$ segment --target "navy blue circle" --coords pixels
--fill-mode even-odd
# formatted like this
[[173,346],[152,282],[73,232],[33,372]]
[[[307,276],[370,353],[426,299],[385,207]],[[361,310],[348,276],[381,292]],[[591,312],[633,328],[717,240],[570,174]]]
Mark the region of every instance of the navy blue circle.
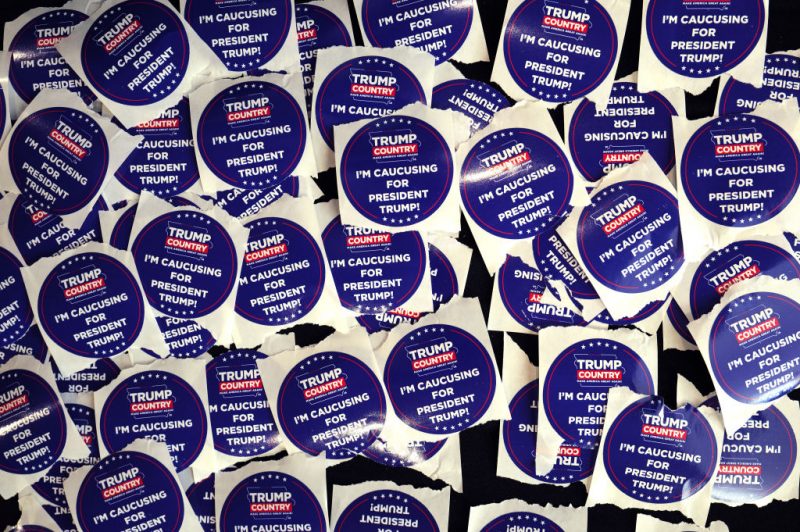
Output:
[[387,445],[385,441],[378,439],[368,448],[362,452],[362,455],[376,462],[389,467],[412,467],[422,463],[430,459],[441,451],[447,440],[441,440],[434,442],[413,441],[404,446],[402,450],[395,449],[394,446]]
[[404,530],[417,530],[421,532],[439,532],[439,528],[431,513],[421,501],[406,493],[394,490],[382,489],[365,493],[355,499],[343,510],[333,528],[333,532],[371,532],[377,530],[383,530],[383,526],[390,526],[393,531],[400,532]]
[[453,79],[437,85],[433,90],[431,108],[456,111],[467,117],[470,121],[471,135],[487,126],[498,111],[509,107],[509,101],[505,96],[487,83],[470,79]]
[[509,527],[530,527],[531,530],[539,530],[543,532],[565,532],[562,528],[554,522],[544,516],[531,512],[521,511],[508,513],[499,516],[491,521],[483,528],[481,532],[503,532],[509,530]]
[[0,300],[3,305],[0,309],[0,348],[18,341],[25,335],[33,323],[33,313],[27,295],[21,271],[22,265],[12,253],[4,248],[0,248]]
[[763,84],[761,88],[737,80],[731,77],[720,90],[718,113],[720,115],[751,112],[757,105],[767,100],[780,101],[793,97],[800,99],[800,82],[797,81],[800,76],[800,57],[783,53],[774,53],[766,55],[763,77]]
[[217,532],[215,509],[215,475],[212,474],[204,479],[191,485],[186,491],[186,495],[189,503],[197,516],[200,524],[204,532]]

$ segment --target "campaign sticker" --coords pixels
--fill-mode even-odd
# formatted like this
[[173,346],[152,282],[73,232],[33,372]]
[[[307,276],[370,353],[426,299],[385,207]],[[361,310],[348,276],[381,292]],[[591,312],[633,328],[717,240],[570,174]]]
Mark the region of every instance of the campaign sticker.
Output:
[[477,338],[468,332],[452,325],[439,324],[419,328],[401,338],[388,355],[384,368],[384,380],[390,400],[401,421],[418,430],[430,434],[448,434],[462,431],[476,423],[487,411],[494,397],[497,384],[492,356]]
[[150,370],[138,373],[125,379],[114,388],[105,399],[100,415],[98,431],[107,452],[116,453],[138,438],[149,438],[166,443],[178,472],[184,470],[196,460],[204,445],[208,431],[206,414],[201,399],[188,382],[168,371]]
[[525,92],[536,99],[554,103],[570,101],[587,95],[599,87],[608,76],[612,74],[620,45],[612,17],[599,1],[553,0],[524,0],[508,19],[503,40],[503,60],[512,80]]
[[604,110],[600,111],[593,102],[584,99],[574,111],[568,130],[567,137],[570,152],[581,175],[590,182],[596,182],[614,169],[637,161],[646,150],[667,175],[675,165],[674,140],[672,126],[672,116],[677,114],[671,103],[662,95],[656,92],[639,93],[634,82],[615,82],[612,88],[612,93]]
[[779,102],[792,97],[800,99],[800,57],[783,53],[775,53],[766,55],[763,73],[763,84],[761,88],[737,80],[731,77],[721,88],[718,105],[718,115],[746,113],[755,109],[757,105],[765,101],[770,100]]
[[293,16],[293,3],[289,0],[269,0],[256,3],[248,0],[185,0],[183,15],[192,27],[230,71],[244,72],[261,68],[274,58],[283,47],[290,32]]
[[388,489],[381,489],[365,493],[354,500],[343,510],[333,528],[334,532],[363,532],[372,531],[387,526],[397,529],[412,529],[424,532],[439,532],[439,527],[434,517],[421,501],[407,493]]
[[574,297],[585,299],[600,299],[588,277],[566,244],[554,229],[550,229],[537,236],[532,242],[532,251],[534,259],[542,274],[549,278],[564,282],[570,290]]
[[262,189],[276,185],[291,175],[300,162],[305,152],[307,135],[307,124],[304,112],[300,105],[287,90],[273,83],[253,80],[228,86],[211,99],[199,117],[197,125],[196,140],[198,153],[211,173],[230,187],[250,189]]
[[74,393],[72,394],[95,392],[116,378],[120,372],[120,368],[116,363],[109,359],[99,359],[95,361],[86,369],[65,375],[59,371],[55,363],[51,358],[51,363],[57,387],[60,393]]
[[67,421],[61,405],[59,397],[44,378],[27,369],[12,369],[0,374],[0,426],[4,427],[0,439],[0,471],[20,475],[27,475],[39,472],[51,467],[61,455],[67,443]]
[[204,532],[217,532],[215,509],[215,475],[212,474],[204,479],[191,485],[186,491],[186,496],[188,501],[198,518],[198,520]]
[[243,262],[235,306],[237,314],[260,325],[281,326],[297,321],[309,313],[319,301],[325,282],[325,258],[314,237],[305,229],[291,220],[275,217],[267,217],[251,221],[244,226],[250,231]]
[[[75,520],[82,530],[89,532],[113,529],[121,530],[129,527],[133,516],[149,526],[159,527],[163,530],[179,530],[184,523],[186,512],[181,488],[171,472],[155,458],[143,452],[127,451],[105,457],[91,469],[80,484],[75,501]],[[140,509],[135,515],[129,508]]]
[[731,227],[748,227],[760,224],[777,216],[793,199],[800,183],[800,152],[789,134],[774,122],[750,113],[711,120],[697,130],[688,141],[684,150],[680,175],[684,193],[695,210],[706,219],[720,225]]
[[554,484],[568,484],[580,481],[592,475],[597,451],[593,448],[588,448],[568,443],[560,445],[553,469],[545,475],[537,474],[535,464],[537,442],[538,420],[539,382],[537,378],[519,390],[509,404],[511,419],[502,421],[501,432],[506,451],[513,462],[521,471],[537,481]]
[[508,99],[501,93],[488,84],[480,81],[468,79],[452,79],[437,85],[433,90],[431,108],[456,111],[467,117],[470,121],[471,134],[473,134],[487,126],[497,112],[510,106]]
[[165,111],[156,118],[141,123],[127,130],[131,135],[141,135],[145,137],[115,173],[116,179],[132,192],[139,194],[143,189],[163,198],[181,194],[190,188],[199,178],[189,117],[189,105],[187,99],[182,99],[178,105]]
[[764,29],[766,13],[763,0],[734,1],[730,0],[683,0],[679,2],[664,0],[650,0],[644,19],[646,35],[654,54],[665,67],[679,75],[694,78],[711,77],[730,70],[746,59],[756,46]]
[[594,449],[598,447],[603,430],[604,414],[608,391],[611,387],[623,386],[637,392],[650,395],[656,391],[653,377],[641,357],[627,346],[617,341],[599,338],[595,340],[585,340],[570,346],[555,357],[543,381],[542,399],[545,415],[556,433],[569,444],[582,448]]
[[581,259],[595,279],[604,286],[617,292],[633,294],[651,291],[669,281],[680,270],[684,260],[677,201],[673,194],[658,185],[639,180],[630,180],[619,184],[606,187],[592,196],[592,204],[583,209],[578,221],[577,242]]
[[86,32],[80,51],[80,63],[91,89],[113,102],[128,106],[142,106],[158,102],[169,96],[183,80],[188,68],[190,49],[187,33],[179,17],[170,6],[156,2],[130,0],[116,5],[107,10],[93,22]]
[[265,358],[265,355],[255,350],[241,349],[227,352],[215,358],[206,365],[206,373],[210,420],[215,449],[223,454],[242,459],[265,454],[273,450],[280,442],[280,437],[272,414],[269,408],[260,372],[256,363],[257,359]]
[[290,530],[301,530],[311,532],[324,532],[327,528],[327,518],[315,495],[303,482],[291,475],[275,471],[259,473],[246,478],[233,488],[222,503],[219,513],[219,530],[236,530],[262,528],[266,530],[277,530],[283,528]]
[[400,307],[413,296],[422,283],[428,259],[425,244],[419,233],[414,231],[391,233],[342,224],[337,215],[321,234],[333,278],[342,304],[345,308],[368,313],[381,313]]
[[412,116],[400,116],[375,120],[365,125],[353,134],[341,153],[338,174],[342,191],[357,212],[374,223],[394,227],[412,225],[427,219],[442,206],[453,182],[453,157],[447,142],[441,134],[428,122]]
[[176,211],[161,215],[150,222],[139,232],[130,249],[149,304],[160,311],[175,317],[196,318],[208,315],[223,304],[233,289],[238,272],[238,258],[233,241],[223,226],[211,216],[203,212]]
[[0,348],[0,364],[7,362],[15,356],[20,355],[30,356],[43,363],[46,359],[48,354],[46,343],[40,332],[38,325],[33,325],[25,334],[24,336],[17,341]]
[[410,442],[401,449],[396,449],[395,446],[391,446],[379,438],[374,444],[361,453],[366,457],[376,462],[389,467],[411,467],[426,462],[432,458],[442,450],[447,440],[441,440],[433,442],[415,441]]
[[170,355],[179,358],[194,358],[205,353],[217,343],[212,333],[192,320],[160,316],[155,319],[162,333]]
[[52,215],[65,215],[78,212],[96,197],[105,179],[109,164],[109,146],[105,133],[96,120],[88,114],[71,107],[47,107],[28,115],[16,124],[8,141],[8,162],[11,176],[22,195],[36,207]]
[[0,302],[0,342],[0,347],[4,347],[19,341],[27,332],[33,324],[33,312],[30,306],[21,271],[22,265],[12,253],[4,248],[0,247]]
[[528,526],[532,530],[541,530],[549,532],[563,532],[562,528],[554,522],[546,517],[536,513],[525,511],[519,511],[502,514],[491,521],[482,528],[482,532],[501,532],[514,529],[516,527],[524,531]]
[[719,451],[715,434],[707,419],[694,406],[688,405],[676,410],[670,410],[659,397],[645,397],[628,406],[609,424],[604,437],[603,453],[605,467],[612,483],[622,492],[633,499],[654,504],[675,503],[689,498],[701,490],[714,476]]
[[212,202],[231,216],[240,220],[247,218],[256,214],[279,199],[285,194],[295,197],[299,195],[300,184],[298,176],[290,176],[278,184],[262,189],[248,190],[235,188],[218,192]]
[[485,137],[468,152],[461,168],[461,195],[464,208],[469,215],[482,229],[495,236],[508,239],[520,239],[532,237],[555,225],[568,211],[575,180],[566,155],[556,143],[546,135],[533,130],[521,128],[507,128]]

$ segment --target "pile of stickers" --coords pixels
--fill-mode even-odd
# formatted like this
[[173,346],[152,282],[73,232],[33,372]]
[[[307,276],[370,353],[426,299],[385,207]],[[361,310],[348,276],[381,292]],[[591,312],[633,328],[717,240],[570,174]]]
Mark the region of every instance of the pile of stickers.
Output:
[[[163,0],[73,0],[59,8],[36,8],[5,24],[0,78],[0,497],[19,497],[21,530],[144,531],[278,531],[448,530],[450,489],[462,490],[459,433],[489,421],[501,421],[496,474],[530,484],[586,485],[586,507],[540,507],[516,500],[472,508],[468,530],[585,530],[592,505],[680,512],[695,525],[675,525],[641,514],[636,528],[644,532],[705,527],[711,503],[760,505],[799,497],[800,405],[785,396],[800,385],[800,269],[791,232],[800,216],[800,53],[766,53],[768,0],[644,0],[638,74],[614,80],[630,9],[630,0],[509,0],[489,84],[465,78],[453,64],[491,61],[475,0],[353,0],[181,0],[179,10]],[[436,491],[375,481],[334,487],[329,504],[325,469],[360,455],[388,467],[410,467],[450,486]],[[698,351],[708,368],[717,393],[703,397],[688,380],[679,381],[677,410],[658,397],[658,330],[666,348]],[[462,213],[481,262],[495,279],[487,321],[478,299],[463,297],[473,250],[459,241]],[[685,118],[684,92],[700,93],[721,75],[716,116],[690,121]],[[501,378],[488,330],[538,335],[538,353],[526,352],[506,333]],[[309,346],[296,325],[327,326],[325,340]],[[563,136],[547,110],[563,104]],[[339,201],[322,197],[334,179]]]

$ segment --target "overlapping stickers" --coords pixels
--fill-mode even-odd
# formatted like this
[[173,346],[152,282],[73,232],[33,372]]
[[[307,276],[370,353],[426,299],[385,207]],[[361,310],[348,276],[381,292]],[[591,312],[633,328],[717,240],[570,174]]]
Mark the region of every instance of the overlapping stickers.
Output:
[[474,507],[470,508],[470,516],[468,528],[468,532],[483,532],[513,529],[517,527],[523,530],[527,528],[534,530],[562,530],[566,532],[578,532],[586,530],[588,525],[588,513],[585,507],[574,508],[570,506],[555,507],[548,505],[544,507],[530,504],[517,499]]
[[427,441],[395,442],[385,440],[380,438],[361,454],[367,458],[387,467],[413,469],[433,479],[439,479],[445,482],[458,492],[463,491],[463,481],[461,467],[460,438],[457,434],[434,442]]
[[726,74],[722,76],[718,93],[716,109],[718,115],[722,115],[751,112],[761,103],[768,100],[779,102],[793,97],[800,98],[800,50],[783,52],[775,52],[766,55],[761,86],[757,87],[750,83],[738,80]]

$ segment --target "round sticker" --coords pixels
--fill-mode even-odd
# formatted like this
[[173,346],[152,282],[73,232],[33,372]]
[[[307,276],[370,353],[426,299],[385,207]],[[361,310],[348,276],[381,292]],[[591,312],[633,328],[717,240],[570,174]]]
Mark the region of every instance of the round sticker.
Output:
[[433,434],[448,434],[462,431],[478,422],[488,409],[494,397],[497,384],[492,356],[479,340],[463,329],[450,325],[438,325],[419,328],[400,339],[389,354],[384,369],[384,379],[389,397],[399,418],[408,425],[422,432]]
[[532,478],[542,482],[557,484],[568,484],[580,481],[592,475],[597,450],[582,448],[576,445],[562,444],[559,449],[555,464],[552,470],[547,475],[537,475],[535,465],[538,425],[538,378],[519,390],[509,405],[511,420],[503,421],[501,428],[505,450],[517,468]]
[[448,144],[433,126],[422,120],[412,117],[391,117],[372,121],[357,131],[351,138],[342,151],[339,176],[344,194],[358,212],[372,222],[388,226],[397,227],[418,223],[430,217],[441,206],[450,190],[453,178],[453,159]]
[[681,309],[677,302],[673,299],[667,309],[667,316],[673,328],[683,340],[693,345],[696,343],[689,330],[688,329],[688,325],[689,321]]
[[536,513],[523,511],[507,513],[497,517],[487,524],[482,530],[482,532],[504,532],[511,530],[515,527],[521,530],[539,530],[549,532],[564,532],[564,530],[554,522],[547,518]]
[[138,0],[128,0],[106,10],[88,29],[81,47],[81,65],[93,91],[118,104],[133,106],[149,105],[162,100],[172,94],[185,77],[188,67],[190,52],[188,37],[182,22],[171,6],[157,2]]
[[12,253],[4,248],[0,248],[0,302],[0,342],[0,347],[16,342],[24,336],[33,323],[33,314],[28,299],[21,272],[21,264]]
[[722,115],[751,112],[762,102],[770,100],[779,102],[792,97],[800,99],[800,58],[793,55],[778,53],[766,55],[763,76],[763,84],[760,89],[731,77],[720,91],[718,115]]
[[95,120],[86,113],[67,107],[52,107],[37,111],[18,122],[9,140],[8,156],[11,176],[21,193],[36,207],[52,215],[64,215],[76,212],[85,207],[97,194],[106,177],[109,161],[109,148],[105,134]]
[[583,209],[579,219],[577,237],[580,256],[590,273],[603,285],[615,291],[625,293],[640,293],[652,290],[670,280],[680,268],[684,261],[677,199],[665,189],[651,183],[635,180],[604,188],[592,197],[592,203]]
[[184,16],[195,31],[210,47],[230,71],[245,71],[256,70],[263,66],[275,56],[283,46],[291,28],[293,3],[288,0],[187,0],[184,7]]
[[645,30],[653,53],[665,67],[678,74],[693,78],[712,77],[728,71],[746,59],[756,46],[764,29],[765,13],[763,0],[683,0],[679,2],[667,0],[651,0],[645,18]]
[[250,231],[243,262],[236,299],[236,313],[252,322],[266,326],[282,326],[296,321],[307,315],[319,301],[325,282],[325,259],[314,237],[297,223],[284,218],[270,217],[251,221],[244,226]]
[[197,516],[199,522],[204,532],[217,532],[215,510],[215,475],[211,474],[203,480],[192,484],[186,491],[186,495],[189,503]]
[[320,82],[315,98],[315,110],[317,123],[321,136],[329,148],[333,149],[333,130],[335,125],[343,124],[366,118],[382,117],[415,102],[427,103],[424,90],[420,82],[408,68],[382,56],[366,56],[345,61]]
[[564,0],[525,0],[508,19],[504,40],[504,61],[510,75],[516,84],[529,95],[540,100],[557,103],[569,101],[585,96],[597,88],[612,72],[619,46],[616,29],[609,14],[599,1],[571,2]]
[[278,85],[262,81],[251,81],[230,86],[221,91],[206,106],[198,120],[196,140],[199,154],[210,171],[217,177],[231,187],[250,189],[262,189],[276,185],[292,174],[305,152],[307,131],[306,119],[301,107],[290,93]]
[[[88,532],[126,529],[130,524],[132,515],[149,524],[154,523],[163,530],[178,531],[183,524],[185,511],[182,489],[168,468],[152,457],[140,452],[126,452],[105,457],[91,469],[81,484],[76,498],[75,518],[82,530]],[[134,513],[129,508],[139,509],[138,513]]]
[[662,398],[652,397],[639,400],[625,408],[610,425],[604,438],[603,454],[605,467],[612,482],[618,489],[631,498],[649,503],[664,504],[682,501],[694,495],[713,479],[718,450],[716,438],[706,418],[689,404],[678,410],[671,410],[664,405]]
[[324,532],[327,528],[327,519],[319,502],[309,488],[295,477],[279,472],[258,473],[245,479],[233,488],[219,510],[220,530],[254,530],[258,529],[269,530],[301,530],[305,532]]
[[470,79],[453,79],[437,85],[433,91],[431,108],[456,111],[469,118],[471,125],[471,135],[487,126],[497,112],[510,106],[506,97],[487,83]]
[[276,412],[285,435],[293,444],[306,453],[315,455],[325,451],[327,459],[349,459],[370,446],[377,438],[383,428],[386,415],[386,400],[381,386],[372,370],[364,363],[351,355],[339,352],[322,352],[307,358],[295,366],[286,376],[279,390]]
[[612,88],[612,93],[605,110],[599,111],[594,103],[584,99],[574,111],[567,136],[570,152],[580,173],[589,181],[596,182],[615,169],[637,161],[645,151],[651,155],[665,173],[669,173],[675,165],[675,156],[672,123],[672,116],[678,114],[666,98],[657,92],[639,93],[635,83],[625,82],[615,82]]
[[569,444],[584,448],[594,449],[599,445],[603,427],[608,390],[613,387],[622,386],[642,394],[652,394],[656,391],[652,375],[640,356],[623,343],[598,338],[573,344],[555,357],[543,381],[542,398],[545,415],[556,433]]
[[0,348],[0,363],[4,363],[15,356],[20,355],[31,356],[44,363],[48,355],[47,347],[44,339],[41,335],[38,326],[34,325],[26,331],[26,334],[16,342],[12,343]]
[[436,57],[437,64],[443,63],[455,55],[464,43],[468,35],[473,21],[474,11],[473,0],[452,0],[448,2],[421,5],[413,0],[364,0],[362,4],[361,21],[363,26],[365,39],[372,46],[380,48],[391,48],[397,46],[413,46]]
[[51,364],[59,393],[90,393],[98,390],[116,378],[120,372],[119,366],[110,359],[99,359],[93,362],[91,366],[84,370],[65,375],[59,371],[54,361],[51,358]]
[[65,448],[67,436],[67,421],[58,395],[43,378],[32,371],[17,369],[0,373],[0,424],[3,428],[0,438],[0,471],[11,474],[24,475],[36,473],[49,468],[56,462]]
[[216,198],[208,198],[217,206],[233,217],[241,220],[257,214],[263,209],[276,201],[285,194],[295,197],[299,196],[299,178],[295,176],[290,176],[274,186],[256,190],[248,190],[236,188],[218,192]]
[[616,327],[635,326],[640,322],[648,318],[653,315],[662,308],[664,301],[653,301],[631,316],[626,317],[619,319],[614,319],[606,308],[595,316],[592,320],[610,327]]
[[231,292],[238,274],[238,257],[232,240],[222,225],[210,216],[202,212],[177,211],[161,215],[143,228],[134,241],[131,250],[149,303],[159,311],[175,317],[196,318],[208,315],[223,304]]
[[87,102],[94,99],[90,92],[58,52],[55,47],[61,40],[69,36],[76,25],[88,18],[86,14],[72,9],[51,9],[33,18],[18,31],[9,45],[11,56],[8,75],[12,87],[25,103],[31,102],[38,92],[44,88],[55,89],[67,89],[79,93]]
[[541,303],[542,295],[547,289],[547,282],[540,272],[533,268],[517,257],[509,256],[498,272],[498,292],[506,310],[515,321],[524,327],[535,332],[546,326],[557,325],[565,326],[586,324],[582,317],[572,312],[570,308]]
[[747,227],[763,223],[779,214],[790,203],[798,189],[800,168],[800,152],[791,137],[775,123],[757,116],[744,114],[715,119],[700,127],[686,144],[682,161],[681,181],[685,194],[698,213],[716,224],[732,227]]
[[341,304],[346,308],[363,313],[382,313],[399,307],[410,299],[420,286],[426,271],[427,255],[425,244],[417,231],[394,233],[381,232],[359,227],[343,225],[337,215],[322,233],[323,242]]
[[[769,496],[785,483],[795,465],[797,458],[797,443],[793,429],[787,419],[774,405],[756,414],[748,420],[746,424],[731,437],[725,436],[723,443],[719,467],[712,492],[712,497],[717,501],[747,503]],[[719,410],[719,400],[714,396],[705,401],[703,405]]]
[[167,345],[170,355],[179,358],[194,358],[205,353],[217,342],[210,332],[192,320],[158,316],[156,321]]
[[127,131],[131,134],[145,136],[125,162],[117,169],[115,176],[128,189],[138,194],[144,189],[162,198],[183,193],[193,185],[199,178],[189,117],[189,107],[188,100],[184,98],[178,105],[162,113],[158,118],[141,123]]
[[500,130],[483,139],[468,152],[461,169],[461,195],[464,208],[476,224],[489,233],[500,238],[515,239],[530,238],[557,224],[567,211],[575,182],[567,157],[558,145],[545,135],[534,130],[518,128]]
[[599,299],[598,295],[581,266],[558,233],[553,228],[538,235],[532,242],[532,250],[534,259],[540,270],[546,277],[564,282],[568,286],[574,297],[585,299]]
[[133,345],[142,329],[145,310],[142,293],[132,272],[115,258],[101,253],[89,252],[76,255],[59,263],[42,281],[37,300],[37,310],[40,325],[49,338],[61,348],[74,355],[92,358],[104,358],[124,352]]
[[366,493],[358,497],[345,508],[333,528],[334,532],[369,532],[386,529],[397,530],[417,530],[421,532],[439,532],[439,527],[431,513],[421,501],[406,493],[394,490],[384,489]]
[[98,426],[100,436],[109,453],[116,453],[138,438],[149,438],[167,443],[176,469],[178,473],[190,466],[198,457],[205,442],[208,428],[205,410],[199,396],[185,380],[171,373],[158,370],[152,370],[139,373],[125,379],[109,394],[102,409]]
[[795,370],[800,361],[794,345],[800,335],[800,324],[797,320],[800,304],[781,294],[769,292],[757,292],[741,296],[729,302],[721,311],[712,325],[709,335],[709,364],[718,383],[729,396],[742,403],[757,404],[769,402],[795,389],[800,383],[800,374]]
[[215,449],[224,454],[236,457],[249,457],[264,454],[275,448],[281,440],[272,414],[269,409],[260,372],[255,361],[267,357],[256,350],[234,350],[223,354],[215,358],[206,365],[206,373],[210,419]]
[[379,438],[376,442],[362,453],[366,457],[378,463],[391,467],[412,467],[430,459],[438,453],[444,446],[447,440],[440,440],[436,442],[432,442],[414,441],[410,442],[401,449],[396,449]]

